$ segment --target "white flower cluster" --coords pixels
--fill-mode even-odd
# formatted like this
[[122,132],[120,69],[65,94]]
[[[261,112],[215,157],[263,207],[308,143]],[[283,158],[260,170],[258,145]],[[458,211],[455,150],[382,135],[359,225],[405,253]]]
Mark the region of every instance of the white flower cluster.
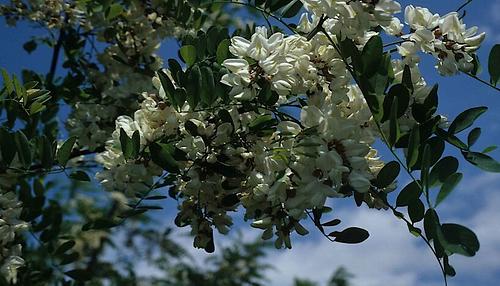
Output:
[[467,29],[460,18],[458,12],[452,12],[442,16],[436,14],[432,14],[427,8],[417,7],[411,5],[405,8],[405,22],[410,26],[411,33],[402,37],[408,41],[401,44],[398,48],[399,53],[403,56],[406,63],[410,64],[418,61],[417,51],[421,51],[431,54],[438,59],[437,68],[442,75],[454,75],[460,71],[469,72],[474,69],[473,55],[485,38],[485,32],[477,34],[478,30],[476,26]]
[[17,280],[17,270],[24,265],[24,261],[22,257],[21,246],[20,244],[15,243],[16,235],[29,227],[27,223],[19,219],[22,208],[21,203],[17,200],[17,196],[14,192],[2,190],[0,186],[0,272],[6,279],[6,280],[15,284]]
[[[302,235],[308,233],[299,221],[307,217],[307,211],[324,207],[328,198],[342,198],[358,192],[369,206],[380,208],[385,205],[372,194],[374,180],[384,165],[372,145],[380,135],[361,91],[355,84],[341,56],[331,42],[349,38],[361,49],[370,38],[378,34],[373,28],[378,27],[390,35],[401,36],[403,25],[393,15],[402,9],[398,3],[391,0],[369,1],[346,1],[304,0],[305,7],[312,13],[310,22],[307,14],[303,14],[297,29],[305,33],[315,31],[321,18],[324,32],[314,33],[309,37],[279,33],[270,34],[266,27],[258,27],[250,39],[237,36],[232,38],[229,50],[233,56],[222,63],[229,72],[222,76],[221,83],[230,87],[229,102],[219,99],[206,109],[194,110],[187,102],[177,110],[170,105],[157,77],[153,79],[159,95],[145,94],[145,100],[133,118],[122,116],[116,122],[116,129],[104,152],[97,157],[106,169],[96,176],[107,189],[131,194],[152,185],[153,177],[162,173],[147,155],[147,146],[157,140],[176,148],[181,158],[177,160],[179,171],[175,173],[174,193],[180,201],[176,225],[191,225],[197,247],[210,248],[213,239],[212,226],[222,233],[227,233],[232,222],[228,212],[235,211],[239,202],[245,209],[245,219],[253,220],[252,226],[265,230],[262,236],[266,240],[276,236],[275,246],[291,247],[290,234],[294,231]],[[401,83],[404,68],[407,64],[411,71],[413,90],[410,103],[423,101],[431,90],[418,70],[418,61],[412,59],[415,54],[403,54],[402,60],[391,60],[395,83]],[[119,138],[120,127],[130,136],[137,129],[141,135],[141,151],[146,150],[146,156],[127,162],[122,155]],[[436,20],[442,32],[441,38],[433,36],[433,53],[447,41],[467,34],[449,27],[448,20]],[[409,111],[400,119],[401,130],[407,130],[416,123]],[[412,28],[412,33],[399,49],[412,44],[421,46],[416,38],[418,28]],[[407,9],[407,22],[416,23],[418,17],[411,16],[413,7]],[[382,190],[391,191],[396,187],[392,185]]]
[[[88,147],[92,150],[102,146],[111,133],[114,119],[121,114],[119,110],[132,110],[137,109],[136,102],[142,92],[154,90],[151,84],[151,75],[163,65],[162,59],[156,55],[162,40],[168,37],[179,37],[193,32],[182,28],[182,24],[166,16],[170,13],[161,1],[153,1],[146,7],[142,1],[131,1],[129,8],[123,11],[117,24],[113,26],[113,39],[109,39],[110,35],[104,30],[100,30],[97,39],[102,42],[111,43],[106,49],[97,55],[98,62],[103,65],[103,71],[97,70],[89,70],[90,79],[102,96],[96,103],[88,105],[84,104],[77,104],[67,123],[67,127],[71,134],[77,137],[80,145]],[[95,17],[93,25],[99,26],[102,19]]]

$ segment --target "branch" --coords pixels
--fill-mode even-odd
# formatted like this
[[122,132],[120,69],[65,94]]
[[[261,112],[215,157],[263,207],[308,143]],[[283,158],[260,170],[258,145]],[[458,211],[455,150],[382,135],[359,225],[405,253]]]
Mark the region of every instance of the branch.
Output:
[[54,48],[52,56],[50,69],[48,74],[46,78],[46,82],[47,86],[51,86],[53,85],[53,81],[55,74],[59,57],[61,47],[65,38],[65,33],[64,28],[61,28],[58,39]]
[[497,87],[478,77],[477,76],[467,72],[463,72],[462,70],[462,73],[470,77],[471,78],[476,80],[496,90],[496,91],[500,91],[500,88]]

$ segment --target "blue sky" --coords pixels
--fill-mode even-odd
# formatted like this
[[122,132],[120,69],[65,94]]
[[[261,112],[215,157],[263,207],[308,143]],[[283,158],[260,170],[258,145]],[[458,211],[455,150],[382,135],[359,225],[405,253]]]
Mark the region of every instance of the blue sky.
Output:
[[[399,286],[442,285],[441,273],[432,255],[422,242],[408,233],[405,224],[393,217],[391,213],[355,207],[353,202],[332,201],[336,211],[336,216],[344,220],[342,226],[359,226],[368,229],[372,235],[369,240],[360,245],[331,244],[311,228],[311,234],[306,237],[295,237],[293,250],[270,250],[267,262],[272,264],[277,269],[268,273],[273,285],[290,285],[293,276],[305,277],[318,281],[325,281],[336,267],[343,265],[356,274],[353,285],[362,286],[394,285]],[[443,221],[461,223],[473,229],[480,239],[481,249],[473,259],[453,255],[451,261],[458,273],[457,277],[449,279],[449,285],[496,285],[500,279],[500,195],[500,175],[484,173],[466,162],[461,162],[460,171],[465,174],[461,185],[439,208]],[[440,77],[433,67],[433,58],[425,57],[421,68],[428,83],[440,83],[440,103],[439,112],[452,119],[463,110],[475,106],[488,106],[490,110],[476,122],[483,128],[483,134],[477,145],[478,149],[500,143],[500,93],[465,76]],[[43,73],[48,72],[52,51],[42,45],[29,56],[22,48],[23,43],[45,31],[23,24],[16,28],[7,28],[2,18],[0,22],[0,35],[2,39],[0,58],[0,66],[19,74],[24,67]],[[500,0],[475,0],[468,7],[465,21],[469,26],[476,25],[489,34],[478,55],[484,65],[481,77],[488,79],[486,63],[489,51],[494,44],[500,42]],[[464,2],[455,0],[437,1],[400,1],[403,6],[410,4],[426,6],[436,13],[444,14],[454,9]],[[171,41],[162,46],[160,53],[165,59],[176,56],[177,45]],[[248,241],[254,238],[260,233],[249,228],[246,223],[240,221],[237,225]],[[170,224],[176,203],[168,202],[167,220],[162,216],[164,224]],[[380,145],[380,155],[387,161],[393,160],[386,149]],[[179,238],[190,249],[190,238],[185,238],[180,231]],[[219,246],[230,242],[227,238],[218,235]],[[193,255],[200,258],[205,256],[202,251],[192,249]],[[154,274],[154,270],[143,264],[144,270]],[[492,156],[500,159],[500,151],[493,151]],[[454,155],[461,156],[452,150],[447,151]]]

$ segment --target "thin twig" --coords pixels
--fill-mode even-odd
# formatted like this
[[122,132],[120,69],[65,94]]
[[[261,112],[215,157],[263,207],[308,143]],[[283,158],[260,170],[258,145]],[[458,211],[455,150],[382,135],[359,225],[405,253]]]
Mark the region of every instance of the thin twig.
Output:
[[478,77],[474,75],[467,72],[461,72],[464,74],[484,84],[496,90],[496,91],[500,91],[500,88],[497,87]]

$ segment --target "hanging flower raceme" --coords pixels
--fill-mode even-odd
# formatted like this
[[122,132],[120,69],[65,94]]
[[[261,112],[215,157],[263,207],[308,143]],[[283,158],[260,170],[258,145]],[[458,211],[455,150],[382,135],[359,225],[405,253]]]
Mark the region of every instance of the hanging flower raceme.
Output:
[[22,257],[21,245],[16,242],[16,236],[28,228],[28,224],[25,222],[19,219],[22,208],[21,204],[17,199],[17,195],[13,192],[4,190],[0,188],[0,272],[6,279],[8,281],[15,284],[17,280],[17,270],[25,264],[24,260]]

